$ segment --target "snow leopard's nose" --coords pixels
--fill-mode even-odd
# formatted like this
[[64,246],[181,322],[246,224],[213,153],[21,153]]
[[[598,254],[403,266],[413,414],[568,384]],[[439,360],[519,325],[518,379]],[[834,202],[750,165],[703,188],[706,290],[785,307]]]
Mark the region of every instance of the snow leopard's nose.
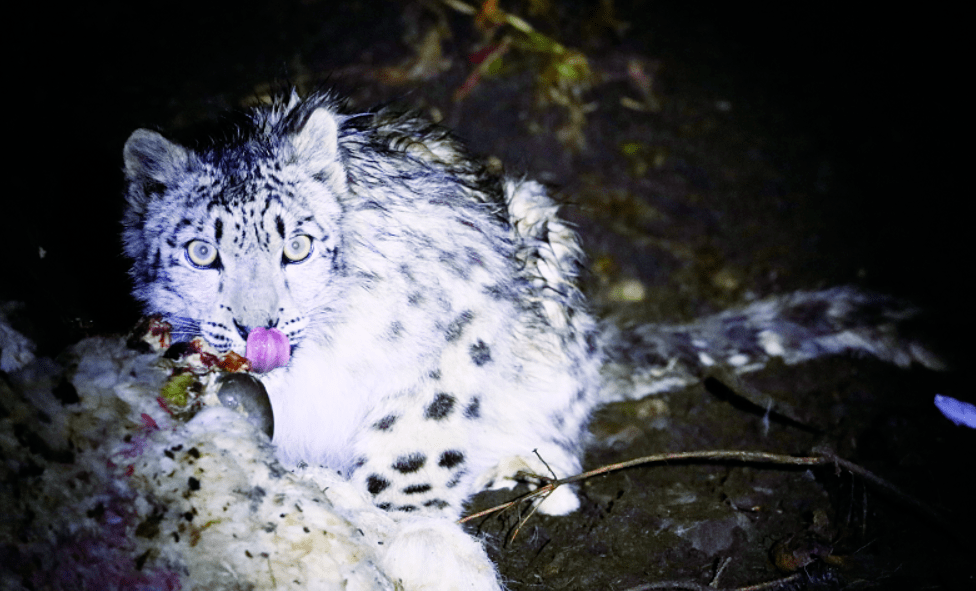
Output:
[[[242,324],[236,319],[234,319],[233,323],[236,330],[243,340],[247,342],[248,336],[252,331],[259,326],[249,326]],[[262,326],[259,327],[268,329],[275,328],[277,324],[277,320],[270,320]]]

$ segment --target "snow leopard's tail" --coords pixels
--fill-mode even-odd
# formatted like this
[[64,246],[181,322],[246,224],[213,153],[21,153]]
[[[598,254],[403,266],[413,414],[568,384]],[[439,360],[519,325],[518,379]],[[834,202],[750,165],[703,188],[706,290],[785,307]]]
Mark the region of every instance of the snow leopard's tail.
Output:
[[760,369],[777,357],[787,364],[796,364],[819,357],[843,353],[868,355],[905,368],[915,362],[932,369],[945,369],[940,359],[918,342],[901,334],[899,326],[917,315],[917,311],[894,300],[848,287],[840,287],[821,291],[799,292],[757,301],[743,308],[730,310],[686,325],[648,325],[626,330],[607,324],[603,331],[605,355],[603,396],[607,401],[634,398],[680,388],[700,381],[718,368],[740,374]]

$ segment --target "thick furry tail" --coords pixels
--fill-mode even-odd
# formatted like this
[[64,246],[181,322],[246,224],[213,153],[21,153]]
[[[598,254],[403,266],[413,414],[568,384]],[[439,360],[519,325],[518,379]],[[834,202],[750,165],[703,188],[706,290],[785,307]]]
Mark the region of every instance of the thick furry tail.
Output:
[[870,356],[906,368],[915,362],[932,369],[944,369],[942,361],[921,344],[904,336],[899,328],[919,312],[895,300],[849,287],[839,287],[823,291],[801,292],[764,299],[740,309],[731,310],[685,325],[644,325],[631,330],[605,325],[603,343],[607,361],[604,370],[604,396],[608,401],[639,397],[680,388],[699,382],[718,367],[740,374],[761,369],[775,357],[788,364],[796,364],[819,357],[845,353]]

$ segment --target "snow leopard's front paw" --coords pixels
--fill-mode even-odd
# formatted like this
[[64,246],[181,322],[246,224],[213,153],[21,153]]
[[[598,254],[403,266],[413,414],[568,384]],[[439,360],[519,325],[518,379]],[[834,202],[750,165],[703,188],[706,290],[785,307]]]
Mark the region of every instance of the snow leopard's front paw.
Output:
[[393,581],[409,591],[447,591],[456,590],[479,591],[501,591],[495,569],[479,541],[465,533],[457,522],[434,516],[399,520],[396,533],[388,543],[388,547],[382,559],[382,569]]
[[[547,460],[548,467],[537,458],[530,460],[520,456],[513,456],[501,461],[492,469],[480,476],[476,483],[478,489],[497,489],[512,488],[518,483],[527,482],[536,487],[543,485],[543,479],[531,475],[547,474],[551,479],[550,466],[556,473],[557,477],[568,477],[578,472],[579,468],[575,458],[568,456],[561,458],[557,455],[552,455],[553,461]],[[545,514],[559,516],[571,513],[579,508],[579,501],[574,487],[569,485],[561,485],[546,496],[539,507],[539,511]],[[560,463],[559,459],[565,459]]]
[[564,485],[557,488],[553,491],[544,499],[539,507],[539,511],[547,515],[560,516],[567,515],[577,510],[580,506],[580,502],[575,490],[570,485]]

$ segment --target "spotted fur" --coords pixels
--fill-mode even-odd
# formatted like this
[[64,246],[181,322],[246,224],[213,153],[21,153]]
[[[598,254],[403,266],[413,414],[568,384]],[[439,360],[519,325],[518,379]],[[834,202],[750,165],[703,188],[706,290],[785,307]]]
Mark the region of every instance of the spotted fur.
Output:
[[[290,338],[292,363],[263,375],[275,411],[275,443],[283,461],[327,464],[360,484],[378,506],[401,513],[426,512],[458,516],[465,500],[487,480],[501,482],[492,471],[503,459],[521,457],[525,466],[546,474],[534,451],[562,476],[579,471],[579,442],[599,387],[600,353],[593,346],[596,326],[574,281],[581,255],[572,234],[539,184],[492,175],[442,131],[415,118],[384,112],[345,116],[327,96],[255,110],[249,125],[210,147],[189,151],[146,129],[135,132],[125,147],[125,163],[129,186],[124,238],[137,298],[175,324],[178,339],[202,335],[218,349],[244,353],[247,333],[254,327],[277,327]],[[288,240],[308,235],[314,245],[308,258],[295,262],[282,255]],[[210,266],[198,265],[187,248],[198,240],[218,253]],[[569,491],[548,506],[559,513],[575,508],[576,497]]]
[[[847,350],[866,351],[898,363],[930,362],[921,349],[898,343],[887,329],[898,317],[884,314],[866,323],[864,315],[880,301],[846,288],[773,298],[683,327],[643,327],[629,331],[596,324],[575,282],[582,256],[575,237],[540,184],[491,173],[442,130],[420,119],[384,110],[346,115],[329,96],[317,95],[301,101],[297,96],[251,112],[249,121],[211,145],[189,150],[148,129],[135,131],[124,148],[128,203],[123,236],[137,299],[173,324],[176,341],[201,335],[219,350],[243,354],[250,329],[275,326],[290,339],[291,363],[262,375],[275,413],[274,443],[283,462],[327,465],[354,483],[375,505],[397,516],[458,517],[467,498],[484,487],[509,485],[519,471],[567,476],[580,470],[579,454],[588,416],[599,402],[688,385],[715,363],[750,372],[774,356],[793,362]],[[563,486],[541,506],[552,513],[567,513],[579,505],[574,493]],[[404,537],[427,545],[455,537],[442,525],[426,525]],[[417,549],[404,542],[401,563]]]

